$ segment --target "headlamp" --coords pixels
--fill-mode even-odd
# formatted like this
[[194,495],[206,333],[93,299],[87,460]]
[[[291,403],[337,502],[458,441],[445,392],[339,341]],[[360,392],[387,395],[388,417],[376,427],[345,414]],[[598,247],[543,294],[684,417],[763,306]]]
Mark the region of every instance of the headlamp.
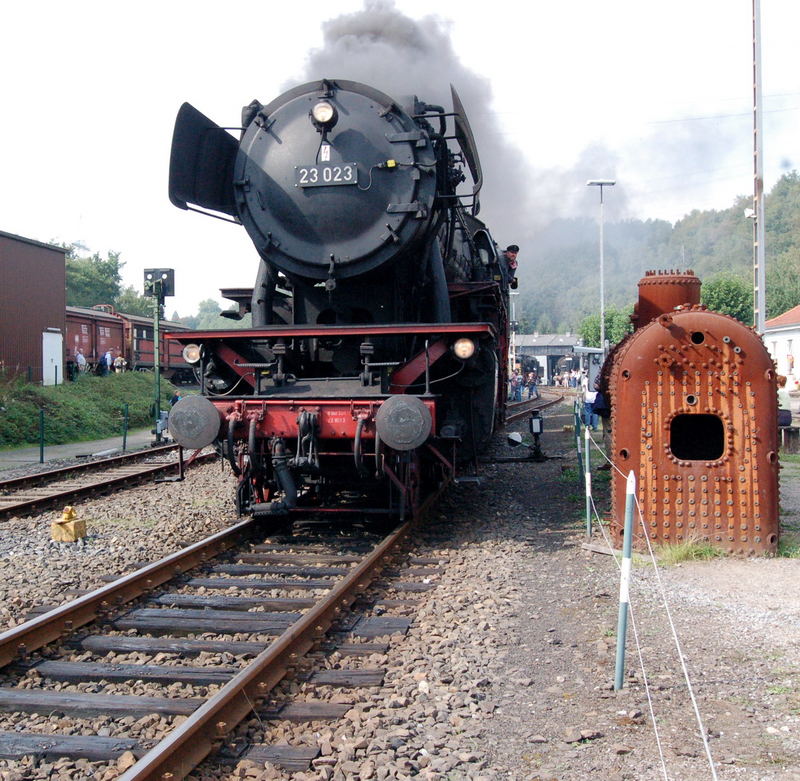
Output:
[[327,101],[320,101],[312,107],[310,114],[313,122],[319,129],[330,129],[335,125],[338,119],[338,113],[334,105]]
[[472,357],[475,351],[475,345],[474,341],[468,338],[459,338],[453,345],[453,351],[456,357],[462,360],[466,360]]
[[201,347],[196,344],[188,344],[183,349],[182,353],[184,361],[189,364],[195,364],[199,362],[201,357]]

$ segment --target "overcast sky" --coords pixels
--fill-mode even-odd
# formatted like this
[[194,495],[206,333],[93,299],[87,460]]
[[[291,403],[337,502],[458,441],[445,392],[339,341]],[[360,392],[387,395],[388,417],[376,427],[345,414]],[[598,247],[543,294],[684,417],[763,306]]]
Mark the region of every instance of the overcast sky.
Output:
[[[167,303],[167,312],[193,313],[199,300],[218,296],[218,287],[252,286],[258,259],[243,229],[173,208],[167,198],[169,148],[175,114],[185,100],[222,125],[238,125],[241,107],[255,98],[267,103],[288,86],[316,77],[353,77],[346,49],[323,51],[323,23],[364,9],[362,0],[212,3],[205,0],[127,3],[46,1],[5,4],[0,15],[4,32],[0,55],[3,97],[0,154],[0,230],[44,241],[82,242],[91,251],[121,251],[126,282],[141,289],[143,267],[175,267],[177,296]],[[590,213],[597,195],[585,187],[586,177],[617,177],[620,186],[608,195],[608,216],[678,219],[694,208],[727,208],[737,195],[752,193],[752,75],[751,0],[578,0],[474,3],[396,0],[394,15],[414,19],[431,44],[445,50],[445,65],[409,70],[408,92],[430,100],[454,79],[476,130],[486,172],[485,215],[502,213],[495,238],[505,244],[552,217]],[[800,69],[797,57],[800,1],[762,0],[762,30],[766,184],[768,189],[783,172],[800,167]],[[500,202],[502,193],[515,194],[516,212]],[[340,72],[309,72],[320,65]]]

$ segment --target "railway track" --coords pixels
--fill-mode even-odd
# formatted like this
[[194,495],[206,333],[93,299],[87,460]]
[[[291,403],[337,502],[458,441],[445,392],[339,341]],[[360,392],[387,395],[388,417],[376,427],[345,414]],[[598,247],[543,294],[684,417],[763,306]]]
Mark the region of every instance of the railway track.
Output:
[[[261,720],[341,717],[348,708],[334,703],[261,704],[286,675],[297,675],[302,658],[311,650],[335,651],[343,658],[386,652],[374,639],[406,631],[409,619],[367,615],[351,609],[413,526],[407,522],[382,538],[360,531],[357,538],[303,531],[303,536],[262,538],[258,524],[250,519],[36,617],[0,635],[0,664],[5,668],[0,689],[0,757],[16,759],[33,755],[49,761],[65,757],[96,763],[95,772],[127,755],[131,764],[119,778],[126,780],[183,778],[232,734],[238,723],[254,714]],[[236,755],[259,762],[270,761],[292,769],[307,767],[317,752],[307,746],[256,745]],[[373,686],[382,683],[381,669],[325,669],[306,677],[310,686]],[[42,714],[57,715],[62,731],[42,734]],[[430,583],[394,583],[397,592],[433,589]],[[153,738],[142,734],[142,719],[158,734]],[[87,719],[104,716],[103,734]],[[411,560],[412,567],[433,564],[428,559]],[[409,602],[384,599],[384,606]]]
[[534,410],[541,410],[553,406],[561,401],[565,398],[564,394],[553,391],[541,390],[539,399],[530,399],[518,402],[512,402],[507,404],[506,424],[518,420]]
[[[173,456],[178,450],[178,445],[167,445],[108,458],[76,464],[27,476],[0,481],[0,518],[34,512],[56,504],[62,504],[126,485],[133,484],[171,470],[179,470],[179,463]],[[199,454],[190,461],[200,462],[213,458],[213,454]],[[148,463],[140,463],[147,458]]]

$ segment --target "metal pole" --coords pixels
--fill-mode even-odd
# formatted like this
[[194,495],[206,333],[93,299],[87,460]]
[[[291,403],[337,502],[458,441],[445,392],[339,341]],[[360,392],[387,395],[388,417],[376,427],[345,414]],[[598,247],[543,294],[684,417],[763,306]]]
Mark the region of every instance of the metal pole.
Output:
[[39,433],[40,455],[39,463],[44,464],[44,455],[45,433],[45,414],[43,408],[39,410]]
[[155,400],[154,405],[155,421],[156,443],[161,443],[160,420],[160,339],[159,327],[162,283],[160,279],[156,279],[154,283],[154,368]]
[[603,192],[603,185],[600,185],[600,282],[600,347],[603,351],[605,357],[605,324],[604,313],[605,309],[604,302],[604,215]]
[[603,352],[603,356],[605,356],[605,330],[604,275],[604,206],[603,189],[606,185],[610,187],[616,184],[616,180],[606,179],[595,179],[586,181],[587,186],[598,186],[600,189],[600,290],[600,347]]
[[582,455],[582,451],[580,431],[580,419],[578,411],[577,399],[576,401],[574,411],[574,426],[576,442],[576,446],[578,466],[578,480],[579,488],[584,479],[584,464]]
[[592,494],[591,487],[591,467],[590,444],[590,434],[589,427],[585,425],[584,432],[584,449],[585,471],[586,509],[586,534],[587,538],[591,538],[592,532],[591,503],[591,498]]
[[625,657],[625,649],[629,600],[629,587],[631,567],[633,514],[636,481],[632,470],[628,476],[626,484],[626,501],[624,525],[623,554],[621,564],[620,590],[615,673],[614,689],[619,690],[623,688]]
[[512,324],[509,330],[510,332],[510,351],[509,356],[510,362],[509,371],[509,375],[511,375],[516,367],[516,329],[514,325],[516,321],[515,297],[519,293],[514,291],[509,291],[510,302],[511,306],[511,322]]
[[122,453],[126,452],[127,442],[127,438],[129,422],[129,406],[127,402],[123,406],[123,434]]
[[760,0],[753,0],[753,60],[754,124],[754,184],[753,207],[754,211],[753,240],[754,302],[754,327],[759,334],[763,334],[765,329],[766,304],[765,299],[766,288],[765,273],[765,231],[763,161],[763,145],[761,65],[760,24]]

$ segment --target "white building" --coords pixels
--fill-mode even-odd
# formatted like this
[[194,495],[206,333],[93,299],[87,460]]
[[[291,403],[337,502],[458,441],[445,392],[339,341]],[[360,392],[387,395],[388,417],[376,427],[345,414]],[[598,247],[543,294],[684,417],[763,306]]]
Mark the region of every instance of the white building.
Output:
[[772,319],[766,321],[763,340],[775,363],[779,374],[784,375],[788,378],[787,387],[791,390],[797,389],[800,378],[800,365],[796,366],[795,361],[796,354],[800,351],[800,305]]

